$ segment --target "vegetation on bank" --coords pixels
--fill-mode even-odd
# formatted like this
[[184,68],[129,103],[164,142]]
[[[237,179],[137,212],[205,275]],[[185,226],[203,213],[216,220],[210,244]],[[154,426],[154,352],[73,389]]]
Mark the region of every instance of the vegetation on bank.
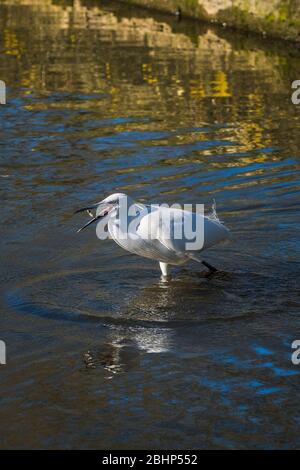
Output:
[[180,14],[184,16],[217,23],[244,30],[295,41],[300,41],[300,4],[294,0],[259,0],[254,4],[248,0],[233,0],[220,2],[220,0],[123,0],[124,2],[162,11]]

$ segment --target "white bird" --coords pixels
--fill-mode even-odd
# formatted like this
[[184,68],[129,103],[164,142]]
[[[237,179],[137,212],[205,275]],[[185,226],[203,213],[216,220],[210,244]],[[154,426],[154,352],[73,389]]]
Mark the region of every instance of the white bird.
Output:
[[[77,210],[77,212],[87,211],[92,219],[77,231],[79,232],[98,220],[102,231],[99,235],[97,225],[97,231],[99,238],[103,238],[104,229],[108,229],[109,236],[119,245],[126,250],[137,255],[158,261],[163,277],[169,276],[169,265],[180,265],[192,260],[203,263],[211,272],[217,271],[214,267],[201,259],[200,252],[228,238],[229,230],[217,220],[198,213],[170,207],[158,206],[149,206],[135,202],[128,196],[122,193],[114,193],[96,204]],[[196,227],[194,240],[187,236],[184,227]],[[191,244],[196,241],[196,237],[200,234],[202,230],[203,239],[200,245],[192,246]],[[125,208],[125,221],[122,222],[122,208]],[[91,211],[96,209],[95,217]]]

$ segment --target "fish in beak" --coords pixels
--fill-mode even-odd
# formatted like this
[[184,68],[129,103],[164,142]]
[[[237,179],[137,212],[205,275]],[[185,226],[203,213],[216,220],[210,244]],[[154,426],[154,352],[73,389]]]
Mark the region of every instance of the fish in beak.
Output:
[[[93,218],[90,220],[84,225],[79,229],[77,230],[77,234],[98,220],[108,215],[115,206],[114,204],[110,204],[101,202],[98,203],[94,204],[93,205],[82,208],[75,211],[75,214],[78,213],[86,211],[89,215]],[[94,215],[91,211],[96,208],[96,215]],[[103,206],[102,208],[100,207]]]

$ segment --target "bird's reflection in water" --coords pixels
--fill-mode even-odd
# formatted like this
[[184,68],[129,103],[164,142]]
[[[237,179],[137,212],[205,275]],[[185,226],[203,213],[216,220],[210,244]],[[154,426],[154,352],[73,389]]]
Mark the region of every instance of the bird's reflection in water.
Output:
[[138,367],[143,353],[165,353],[169,351],[172,345],[172,330],[168,328],[138,327],[125,327],[120,326],[110,328],[107,340],[103,345],[94,348],[83,354],[83,359],[87,369],[103,368],[110,373],[106,378],[111,379],[114,375],[131,370]]
[[[219,283],[224,284],[224,275],[216,276],[213,283],[203,275],[195,272],[192,277],[191,273],[183,273],[167,281],[162,279],[141,289],[123,306],[118,319],[118,324],[109,324],[108,334],[105,343],[85,353],[84,360],[87,368],[104,368],[110,373],[109,378],[111,378],[116,374],[138,368],[144,354],[153,353],[167,353],[172,350],[176,331],[186,325],[202,322],[216,316],[216,308],[222,306],[222,313],[225,312],[226,297]],[[229,304],[232,311],[232,299]]]
[[[84,354],[84,361],[87,368],[93,368],[102,367],[111,373],[108,378],[112,378],[116,374],[129,371],[139,365],[141,359],[141,355],[145,353],[166,353],[172,348],[172,342],[173,330],[163,325],[167,320],[167,314],[172,298],[170,283],[160,281],[149,287],[141,290],[138,295],[132,298],[122,312],[123,321],[129,320],[131,325],[110,325],[107,341],[101,347],[97,347],[89,351]],[[162,323],[161,327],[158,322]]]
[[112,374],[119,373],[123,371],[123,367],[122,360],[120,352],[123,346],[115,342],[108,343],[110,342],[104,344],[101,348],[97,348],[94,350],[90,350],[83,354],[83,358],[85,365],[87,369],[94,369],[98,367],[102,367],[108,371]]

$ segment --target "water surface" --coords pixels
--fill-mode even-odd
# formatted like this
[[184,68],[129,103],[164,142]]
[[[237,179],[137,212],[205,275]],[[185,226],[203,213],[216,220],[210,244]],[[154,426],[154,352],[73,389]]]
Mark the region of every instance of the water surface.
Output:
[[[299,254],[300,136],[299,108],[291,103],[291,82],[299,77],[300,56],[295,48],[265,39],[253,38],[189,21],[182,21],[109,2],[0,1],[0,78],[7,83],[7,104],[0,109],[1,201],[1,338],[7,342],[7,366],[1,366],[1,409],[3,426],[0,445],[4,448],[195,448],[299,448],[300,407],[298,398],[299,368],[291,363],[291,342],[300,336]],[[233,232],[230,243],[207,252],[205,259],[221,269],[215,277],[206,278],[197,263],[174,269],[170,283],[161,282],[157,263],[128,254],[111,241],[100,243],[92,229],[76,235],[85,218],[72,216],[75,209],[117,191],[129,193],[135,199],[150,203],[205,203],[208,210],[215,198],[219,216]]]

